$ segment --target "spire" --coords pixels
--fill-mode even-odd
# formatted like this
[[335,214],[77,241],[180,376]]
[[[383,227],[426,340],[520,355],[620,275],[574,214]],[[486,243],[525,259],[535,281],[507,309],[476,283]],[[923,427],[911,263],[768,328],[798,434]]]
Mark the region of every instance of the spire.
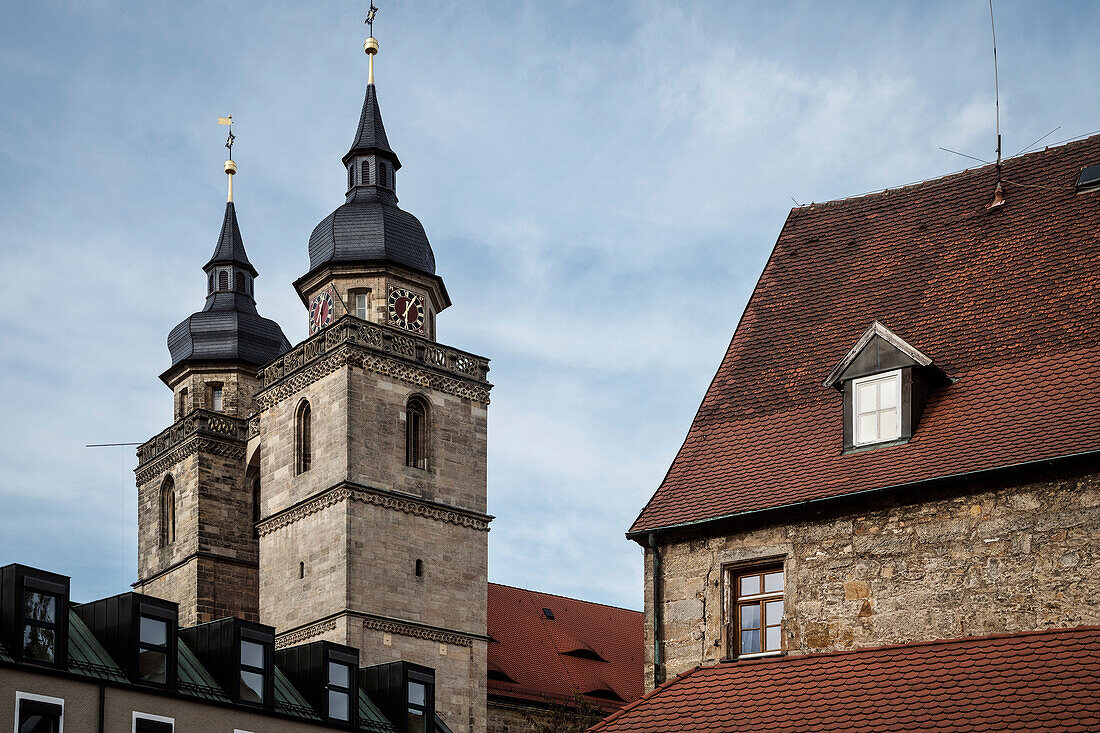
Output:
[[378,53],[379,45],[375,38],[371,37],[364,42],[364,50],[369,58],[368,82],[363,106],[355,138],[350,149],[343,159],[345,166],[355,154],[377,154],[385,156],[392,161],[394,170],[399,169],[401,164],[388,142],[379,107],[374,82],[374,56]]
[[230,199],[227,203],[220,234],[214,253],[203,269],[208,272],[214,267],[220,265],[234,265],[239,268],[246,270],[255,278],[258,274],[248,259],[243,243],[236,215],[234,202]]

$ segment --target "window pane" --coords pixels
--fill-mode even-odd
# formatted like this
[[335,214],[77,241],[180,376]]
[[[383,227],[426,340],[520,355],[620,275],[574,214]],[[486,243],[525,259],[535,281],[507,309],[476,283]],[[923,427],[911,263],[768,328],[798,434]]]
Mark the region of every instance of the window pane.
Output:
[[162,684],[166,682],[166,653],[141,649],[138,653],[138,676],[141,681],[160,683]]
[[157,619],[141,616],[140,621],[139,641],[146,645],[167,646],[167,622]]
[[30,625],[24,627],[23,653],[25,658],[48,662],[55,662],[55,655],[56,639],[55,630]]
[[783,573],[782,571],[767,573],[764,577],[764,592],[777,592],[783,590]]
[[356,314],[359,319],[367,319],[367,294],[356,294]]
[[857,413],[863,413],[873,411],[878,408],[877,398],[878,390],[875,382],[865,383],[857,385]]
[[780,624],[783,614],[783,600],[766,602],[765,607],[765,624],[771,626]]
[[760,652],[760,634],[759,630],[741,631],[741,654],[747,654]]
[[425,717],[422,711],[409,709],[407,717],[407,729],[408,733],[425,733]]
[[58,733],[60,726],[61,710],[60,706],[27,700],[21,700],[19,710],[19,722],[18,733]]
[[740,595],[752,595],[760,592],[760,577],[755,575],[753,576],[748,576],[740,578]]
[[775,651],[781,649],[781,640],[780,627],[776,626],[766,628],[765,651]]
[[222,411],[223,407],[222,392],[223,391],[219,388],[213,390],[213,411]]
[[241,664],[244,665],[257,668],[264,668],[264,648],[261,644],[245,640],[241,640]]
[[897,394],[900,380],[896,377],[888,379],[884,380],[878,383],[879,391],[879,409],[897,407]]
[[879,436],[881,440],[889,440],[897,438],[899,434],[898,427],[898,415],[896,409],[892,409],[881,412],[879,416],[880,421],[879,426]]
[[408,684],[408,700],[409,704],[424,707],[426,704],[426,686],[418,682],[410,681]]
[[740,607],[740,625],[742,629],[754,629],[760,627],[760,606],[757,604],[751,604],[749,605],[744,605]]
[[242,700],[255,703],[263,703],[264,678],[263,675],[253,672],[242,670],[240,674],[240,696]]
[[347,665],[329,662],[329,684],[334,686],[346,688],[350,687],[350,682],[349,669]]
[[878,440],[878,415],[873,413],[872,414],[860,415],[858,419],[857,428],[857,442],[870,442]]
[[329,712],[329,717],[333,719],[345,721],[349,720],[349,693],[330,690],[328,698]]
[[26,590],[24,601],[24,619],[52,623],[56,623],[56,597],[49,594]]

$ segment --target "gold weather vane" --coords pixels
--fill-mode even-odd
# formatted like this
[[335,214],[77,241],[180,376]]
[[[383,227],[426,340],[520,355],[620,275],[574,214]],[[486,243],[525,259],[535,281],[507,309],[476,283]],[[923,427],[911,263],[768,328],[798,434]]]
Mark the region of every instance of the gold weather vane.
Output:
[[369,36],[364,43],[364,52],[368,55],[369,59],[368,84],[374,84],[374,70],[373,59],[374,55],[378,53],[379,47],[378,41],[373,36],[373,24],[378,8],[371,2],[366,18],[365,22],[369,27]]
[[233,177],[237,171],[237,167],[235,163],[232,159],[232,148],[235,140],[235,136],[232,131],[233,118],[231,114],[226,116],[218,118],[218,125],[225,125],[229,127],[229,133],[225,145],[229,153],[228,157],[229,159],[225,161],[224,170],[228,177],[228,202],[233,202]]

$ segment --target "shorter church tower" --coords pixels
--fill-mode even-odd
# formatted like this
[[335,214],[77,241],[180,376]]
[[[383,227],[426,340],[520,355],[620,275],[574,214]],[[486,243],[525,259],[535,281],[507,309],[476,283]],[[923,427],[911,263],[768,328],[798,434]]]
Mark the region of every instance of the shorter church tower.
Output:
[[257,390],[256,368],[287,351],[290,345],[278,324],[257,314],[252,285],[258,274],[246,255],[233,202],[233,177],[237,164],[228,159],[229,194],[221,231],[214,253],[204,267],[207,296],[204,308],[174,327],[167,338],[173,365],[159,377],[173,391],[175,423],[138,449],[138,579],[135,590],[179,603],[181,627],[232,615],[256,621],[258,614],[258,543],[254,526],[259,488],[258,465],[249,470],[247,461],[248,419],[254,412],[253,397]]

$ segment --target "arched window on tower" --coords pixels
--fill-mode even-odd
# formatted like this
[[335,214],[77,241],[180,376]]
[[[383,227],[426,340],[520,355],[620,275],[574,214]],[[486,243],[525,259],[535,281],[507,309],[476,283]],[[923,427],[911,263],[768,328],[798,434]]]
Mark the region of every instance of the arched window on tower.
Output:
[[229,278],[228,271],[224,270],[219,272],[218,285],[218,290],[225,291],[229,290]]
[[354,178],[354,166],[349,164],[348,169],[348,188],[349,190],[354,187],[355,183]]
[[360,167],[361,179],[361,183],[364,185],[370,185],[371,182],[370,177],[370,164],[369,160],[363,160]]
[[245,274],[241,272],[236,272],[234,276],[235,281],[235,285],[234,287],[235,291],[242,294],[246,292],[245,278]]
[[308,401],[303,400],[298,409],[296,423],[296,472],[300,474],[311,469],[311,409]]
[[161,487],[160,506],[161,512],[160,532],[161,546],[166,547],[174,543],[176,534],[176,498],[174,488],[174,481],[171,475],[165,477]]
[[428,416],[428,406],[425,400],[419,396],[414,396],[409,399],[406,408],[406,466],[427,470],[428,464],[427,446]]
[[215,284],[215,273],[211,272],[208,278],[208,294],[214,292]]
[[378,178],[379,180],[378,185],[385,187],[388,186],[388,166],[381,162],[378,162]]

